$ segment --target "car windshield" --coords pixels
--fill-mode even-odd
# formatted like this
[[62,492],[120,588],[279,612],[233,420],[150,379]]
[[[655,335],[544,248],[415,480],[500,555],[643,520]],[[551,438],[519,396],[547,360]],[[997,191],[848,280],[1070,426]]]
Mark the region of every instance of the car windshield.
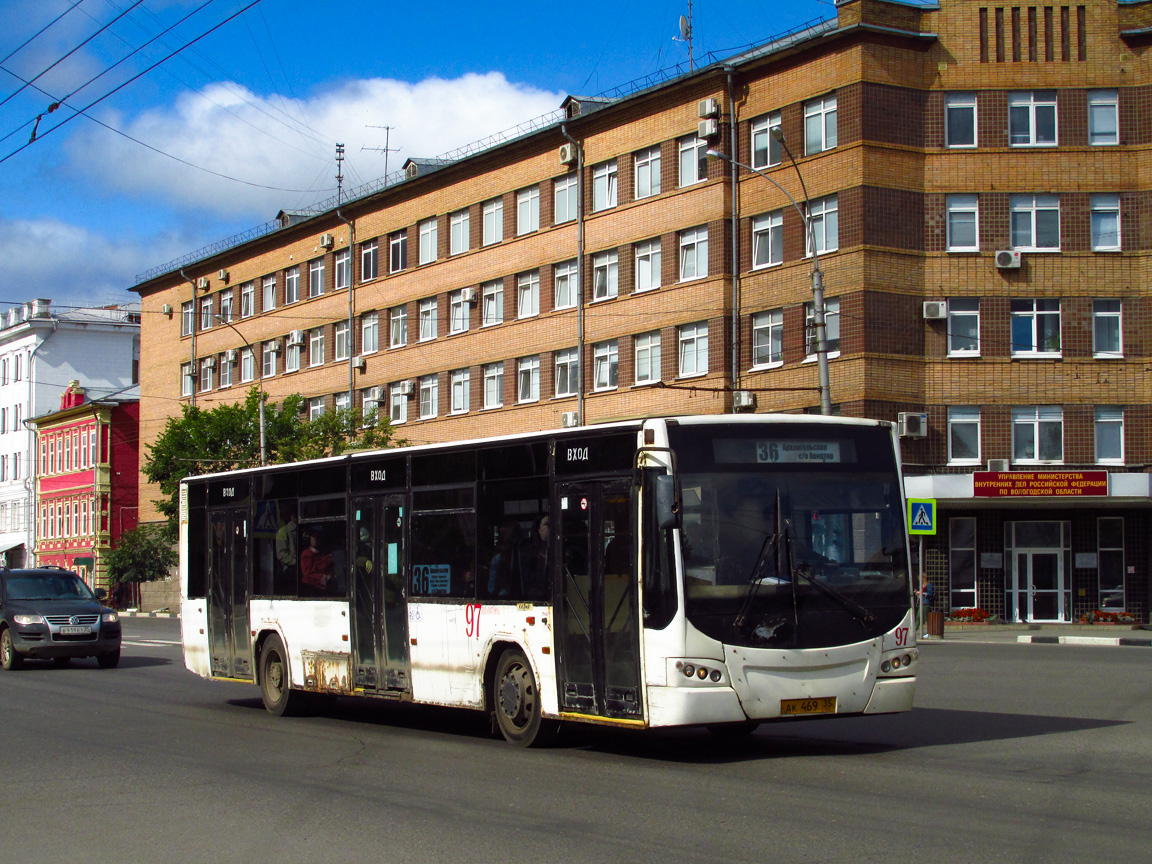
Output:
[[7,597],[11,600],[74,600],[78,599],[91,600],[94,596],[86,584],[76,575],[69,573],[33,574],[9,577],[7,581]]

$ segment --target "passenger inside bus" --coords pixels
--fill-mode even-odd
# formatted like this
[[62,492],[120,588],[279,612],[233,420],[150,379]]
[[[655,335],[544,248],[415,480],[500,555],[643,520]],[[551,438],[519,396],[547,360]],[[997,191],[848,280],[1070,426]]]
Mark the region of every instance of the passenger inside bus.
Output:
[[321,595],[335,592],[335,577],[333,571],[333,557],[331,553],[323,550],[321,546],[322,539],[320,529],[314,528],[308,532],[308,545],[300,554],[301,594]]

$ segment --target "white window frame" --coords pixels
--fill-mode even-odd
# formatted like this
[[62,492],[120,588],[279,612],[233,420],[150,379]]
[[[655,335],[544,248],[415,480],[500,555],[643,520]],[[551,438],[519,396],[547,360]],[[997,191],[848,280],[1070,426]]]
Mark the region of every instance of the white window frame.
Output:
[[[1019,406],[1011,408],[1012,424],[1012,464],[1062,464],[1064,460],[1063,453],[1063,415],[1061,406]],[[1044,430],[1055,427],[1059,434],[1059,453],[1040,453]],[[1033,456],[1019,456],[1024,439],[1017,436],[1028,434]]]
[[324,396],[309,397],[308,404],[308,417],[309,421],[314,421],[323,416],[326,410],[326,400]]
[[599,212],[616,207],[618,198],[617,181],[617,161],[613,159],[593,167],[592,176],[593,193],[592,198],[592,212]]
[[276,307],[276,279],[274,275],[263,276],[262,283],[262,306],[261,311],[266,312],[273,311]]
[[[975,92],[950,92],[945,95],[945,146],[950,149],[970,149],[978,146],[978,107],[977,96]],[[955,124],[955,119],[964,114],[970,115],[971,140],[959,140],[962,133],[954,128]]]
[[[1111,298],[1098,298],[1093,300],[1093,357],[1100,359],[1117,359],[1123,357],[1123,305],[1121,299]],[[1105,336],[1111,336],[1108,331],[1114,331],[1115,348],[1101,347]]]
[[593,391],[602,391],[615,390],[618,386],[619,364],[619,342],[615,339],[597,343],[593,347]]
[[379,243],[378,238],[361,243],[361,282],[367,282],[376,279],[379,274]]
[[[1010,147],[1058,147],[1058,129],[1057,96],[1055,90],[1037,90],[1035,91],[1013,91],[1008,94],[1008,121],[1009,143]],[[1039,129],[1040,121],[1048,125],[1048,115],[1050,115],[1051,132],[1049,137],[1046,131],[1042,133]]]
[[680,232],[679,239],[679,269],[680,281],[684,282],[708,277],[708,230],[707,226],[694,227]]
[[363,314],[361,318],[361,355],[375,354],[379,348],[379,313],[374,311]]
[[277,353],[274,342],[270,341],[262,344],[262,365],[261,378],[268,378],[274,377],[276,373],[276,363]]
[[466,368],[453,370],[449,373],[450,383],[450,413],[455,415],[468,413],[470,409],[470,370]]
[[778,265],[783,263],[783,209],[755,216],[752,221],[752,269],[756,270]]
[[504,362],[499,362],[487,364],[483,367],[483,374],[484,396],[483,408],[487,410],[501,408],[503,404],[503,392]]
[[219,380],[218,385],[221,389],[232,386],[233,380],[233,364],[228,361],[226,357],[222,355],[219,361]]
[[348,320],[342,320],[334,323],[334,361],[345,361],[349,359],[351,355],[351,328]]
[[658,144],[638,151],[634,155],[634,197],[638,200],[659,195],[661,191],[661,148]]
[[517,403],[525,403],[538,402],[540,394],[540,359],[538,354],[527,357],[519,358],[517,362]]
[[482,245],[487,246],[502,242],[503,238],[503,199],[498,197],[484,202],[482,206]]
[[252,317],[255,313],[255,285],[254,281],[250,281],[241,285],[241,319]]
[[677,329],[678,351],[678,378],[699,377],[708,374],[708,321],[680,325]]
[[253,351],[246,347],[240,350],[240,377],[241,383],[251,383],[255,378],[255,359]]
[[1120,196],[1116,194],[1093,194],[1090,198],[1090,236],[1092,251],[1121,251],[1122,245]]
[[1119,136],[1118,91],[1113,89],[1089,90],[1087,96],[1088,132],[1090,146],[1115,146],[1119,144]]
[[426,342],[436,340],[438,331],[438,303],[436,297],[421,299],[418,303],[418,342]]
[[777,308],[753,314],[751,318],[751,334],[752,370],[760,370],[783,366],[783,308]]
[[324,365],[324,328],[321,326],[308,331],[309,346],[308,359],[310,368],[318,367]]
[[[840,356],[840,299],[836,297],[824,297],[825,337],[828,358],[833,359]],[[806,302],[805,307],[805,362],[811,362],[817,360],[814,308],[812,302]]]
[[300,370],[302,346],[298,344],[291,344],[286,346],[285,359],[285,372],[296,372]]
[[[1061,248],[1060,199],[1059,194],[1014,194],[1009,197],[1010,223],[1010,244],[1012,248],[1025,252],[1059,252]],[[1051,217],[1054,212],[1055,216],[1056,237],[1054,245],[1036,245],[1044,238],[1040,237],[1041,229],[1046,234],[1051,231]]]
[[449,334],[457,334],[467,332],[469,328],[469,304],[465,298],[465,289],[460,289],[449,293],[448,299],[449,305]]
[[420,377],[418,386],[419,396],[419,419],[423,420],[436,418],[438,414],[438,374],[431,374]]
[[[946,198],[946,247],[948,252],[970,252],[979,251],[979,199],[977,194],[948,194]],[[970,237],[964,236],[970,232]]]
[[220,300],[219,305],[220,310],[219,315],[221,321],[226,323],[234,321],[234,293],[232,288],[221,292],[219,296]]
[[707,181],[707,141],[693,134],[678,139],[678,183],[680,188]]
[[407,268],[407,230],[402,230],[389,234],[389,273],[395,273],[401,272]]
[[598,253],[593,256],[593,302],[616,298],[619,294],[618,251],[614,249]]
[[420,222],[418,226],[419,247],[418,252],[418,263],[422,265],[431,263],[436,261],[438,256],[438,220],[434,217]]
[[181,336],[190,336],[194,332],[195,322],[195,307],[193,301],[189,301],[182,304],[181,309]]
[[517,236],[521,236],[539,231],[540,214],[539,210],[540,204],[540,189],[538,185],[517,191]]
[[324,257],[322,257],[308,261],[309,267],[309,278],[308,293],[309,299],[324,295],[325,263]]
[[554,310],[573,308],[577,305],[578,289],[578,268],[576,258],[553,266],[554,299]]
[[[947,356],[952,357],[971,357],[980,356],[980,302],[978,298],[952,298],[947,301],[948,318],[947,323]],[[975,323],[975,334],[974,338],[959,329],[960,323]]]
[[554,396],[558,398],[570,397],[578,395],[579,383],[579,360],[577,347],[556,351],[554,357],[555,363]]
[[504,322],[504,284],[502,279],[497,279],[481,284],[481,327],[493,326]]
[[638,243],[635,247],[635,281],[634,292],[638,293],[660,288],[662,283],[662,242],[660,238],[656,238]]
[[577,196],[577,177],[575,171],[557,178],[553,181],[554,195],[554,224],[561,224],[575,220],[577,216],[578,201]]
[[655,330],[635,336],[633,340],[634,350],[634,381],[636,385],[645,385],[654,383],[662,380],[661,334],[659,330]]
[[[1062,305],[1060,299],[1046,298],[1010,298],[1010,352],[1012,357],[1045,358],[1059,358],[1062,352]],[[1042,329],[1047,333],[1050,329],[1041,327],[1041,324],[1051,324],[1054,316],[1056,327],[1055,331],[1057,344],[1056,348],[1042,347],[1040,334]],[[1029,344],[1016,340],[1017,325],[1023,322],[1027,325]]]
[[408,405],[409,397],[404,391],[402,382],[397,382],[389,385],[389,418],[391,423],[396,424],[407,422]]
[[539,272],[534,270],[517,275],[517,318],[522,319],[539,316]]
[[[1094,412],[1094,454],[1096,464],[1123,465],[1125,460],[1124,451],[1124,411],[1122,407],[1114,406],[1096,406]],[[1107,430],[1111,433],[1109,437],[1115,437],[1118,445],[1118,452],[1114,455],[1102,455],[1102,451],[1106,443],[1103,433]]]
[[811,226],[811,233],[806,232],[805,244],[807,257],[812,256],[812,243],[816,243],[816,251],[822,255],[838,250],[838,195],[834,194],[807,202],[806,208]]
[[350,399],[348,391],[340,390],[334,396],[334,407],[337,412],[345,411],[346,412],[350,410],[351,406]]
[[396,348],[405,347],[408,343],[407,312],[407,303],[389,309],[389,348]]
[[[948,436],[948,465],[982,465],[981,410],[978,406],[949,406],[947,410]],[[963,443],[964,439],[960,437],[963,431],[969,431],[969,437],[973,428],[975,433],[975,455],[970,453],[958,455],[957,443]]]
[[298,264],[285,270],[285,305],[289,305],[298,302],[300,298],[299,284],[300,282],[300,268]]
[[752,167],[758,169],[773,167],[780,164],[782,160],[783,149],[779,141],[771,133],[771,129],[781,127],[781,113],[777,111],[752,119],[750,127],[750,135]]
[[833,93],[825,96],[807,101],[804,106],[804,139],[805,155],[812,155],[834,149],[838,144],[837,96]]
[[215,357],[210,358],[205,358],[200,361],[201,368],[200,387],[200,392],[208,392],[214,389],[215,373]]
[[200,311],[201,313],[200,330],[205,331],[211,329],[213,325],[213,297],[208,297],[201,300]]
[[450,244],[449,255],[457,255],[470,251],[470,213],[467,207],[449,214]]

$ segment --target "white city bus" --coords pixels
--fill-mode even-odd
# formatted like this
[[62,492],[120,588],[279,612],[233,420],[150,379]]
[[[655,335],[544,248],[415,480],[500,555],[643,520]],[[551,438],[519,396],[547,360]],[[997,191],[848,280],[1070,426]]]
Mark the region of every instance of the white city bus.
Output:
[[912,706],[917,662],[902,481],[894,427],[877,421],[785,415],[662,418],[458,443],[393,449],[186,479],[180,491],[181,609],[185,665],[201,677],[257,684],[270,713],[299,713],[313,700],[334,694],[380,697],[488,711],[507,740],[523,745],[542,743],[566,720],[637,728],[704,725],[718,732],[747,732],[763,721],[905,711]]

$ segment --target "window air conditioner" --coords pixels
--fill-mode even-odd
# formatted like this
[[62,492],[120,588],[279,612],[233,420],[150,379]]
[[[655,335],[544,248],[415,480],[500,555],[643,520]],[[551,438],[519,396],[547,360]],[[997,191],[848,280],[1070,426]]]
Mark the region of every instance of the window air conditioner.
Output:
[[383,399],[383,387],[376,387],[368,388],[365,392],[365,400],[376,404],[377,406]]
[[415,391],[414,382],[410,380],[399,381],[397,386],[400,394],[409,397],[413,396]]
[[923,318],[927,320],[942,320],[947,318],[947,301],[927,301],[923,303]]
[[928,415],[924,413],[901,412],[898,416],[899,433],[901,437],[918,438],[926,437],[927,433],[927,423]]
[[333,235],[329,233],[323,233],[320,238],[319,245],[324,248],[329,249],[333,247],[334,243]]
[[745,390],[739,390],[734,392],[733,397],[733,409],[754,409],[756,404],[755,393]]
[[579,416],[578,412],[572,411],[562,413],[561,422],[562,428],[573,428],[579,426]]
[[577,161],[578,156],[576,146],[571,143],[565,143],[560,146],[559,151],[559,161],[563,164],[571,164]]
[[1006,472],[1010,470],[1010,460],[1006,459],[990,459],[988,462],[988,471],[993,472]]
[[216,359],[213,355],[213,357],[207,357],[203,359],[203,365],[208,368],[214,368],[216,365]]
[[996,267],[1000,269],[1020,269],[1022,258],[1020,251],[1016,250],[1000,250],[995,253],[995,259]]
[[237,359],[237,349],[229,349],[224,352],[224,356],[225,362],[232,364],[236,363]]
[[291,346],[298,345],[302,345],[304,341],[303,332],[302,330],[293,330],[289,332],[288,343]]
[[702,100],[698,104],[698,116],[702,119],[717,117],[720,113],[720,106],[719,102],[716,98],[710,97]]
[[698,137],[702,139],[716,139],[719,135],[719,125],[717,120],[713,119],[706,119],[700,121],[698,125]]
[[366,359],[362,356],[358,356],[353,359],[353,365],[356,370],[363,372],[366,368]]
[[207,290],[209,287],[209,281],[208,277],[200,277],[197,281],[197,288],[203,290]]
[[223,282],[227,283],[229,278],[229,274],[226,269],[222,269],[218,271],[218,279]]
[[282,349],[282,343],[280,339],[274,339],[269,343],[270,350],[274,353],[279,354]]
[[477,301],[477,290],[473,287],[472,287],[462,289],[462,293],[463,301],[470,304],[475,304]]

